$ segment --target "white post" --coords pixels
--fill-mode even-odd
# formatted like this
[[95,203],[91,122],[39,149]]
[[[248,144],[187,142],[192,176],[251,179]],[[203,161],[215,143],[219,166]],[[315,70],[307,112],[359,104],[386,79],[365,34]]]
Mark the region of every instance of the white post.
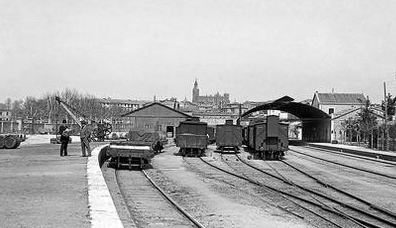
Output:
[[336,140],[335,132],[334,123],[333,116],[333,112],[331,115],[331,142],[334,140]]

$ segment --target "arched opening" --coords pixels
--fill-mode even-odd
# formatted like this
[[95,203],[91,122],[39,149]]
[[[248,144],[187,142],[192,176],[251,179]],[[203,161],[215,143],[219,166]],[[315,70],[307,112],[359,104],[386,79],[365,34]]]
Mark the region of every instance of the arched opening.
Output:
[[293,102],[294,99],[288,96],[285,96],[281,98],[274,101],[270,101],[249,110],[242,114],[241,118],[247,117],[253,113],[263,110],[278,110],[289,113],[297,117],[301,120],[302,126],[302,140],[308,142],[331,142],[331,117],[326,113],[321,110],[314,107],[310,105],[296,102]]

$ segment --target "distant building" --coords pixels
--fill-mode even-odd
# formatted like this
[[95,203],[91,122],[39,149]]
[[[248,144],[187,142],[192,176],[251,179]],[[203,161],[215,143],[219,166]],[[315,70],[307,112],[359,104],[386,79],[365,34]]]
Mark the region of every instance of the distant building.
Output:
[[229,96],[230,95],[228,93],[224,93],[224,95],[220,95],[217,91],[217,93],[213,95],[200,96],[197,80],[195,80],[194,86],[192,92],[192,102],[195,103],[200,104],[204,104],[221,107],[226,104],[230,103]]
[[229,113],[237,115],[242,114],[249,109],[245,107],[241,104],[237,102],[232,102],[234,103],[226,104],[223,108],[222,106],[221,111],[225,113]]
[[206,112],[196,111],[198,112],[194,112],[191,114],[195,117],[199,117],[200,121],[206,122],[209,126],[214,126],[220,124],[225,124],[225,121],[228,120],[233,120],[234,124],[236,124],[236,120],[238,119],[239,115],[237,114],[221,112],[211,111],[213,112]]
[[360,107],[364,107],[366,103],[366,99],[363,93],[320,93],[316,91],[312,100],[311,106],[313,106],[321,110],[330,115],[341,111]]
[[0,110],[0,121],[7,121],[11,120],[12,116],[12,111],[10,110]]
[[96,100],[105,107],[117,106],[120,107],[127,109],[129,111],[135,110],[140,108],[150,103],[152,101],[144,100],[140,100],[122,99],[104,98],[100,98]]
[[180,105],[180,101],[179,103],[176,98],[168,98],[170,99],[160,100],[159,103],[160,103],[174,109],[179,109]]
[[123,121],[123,125],[121,131],[127,132],[131,129],[145,129],[149,131],[156,131],[160,133],[169,137],[174,137],[176,127],[178,126],[180,122],[192,118],[192,116],[163,104],[161,103],[155,102],[141,108],[122,115]]
[[336,140],[341,142],[346,140],[348,131],[344,128],[343,123],[349,118],[357,118],[360,111],[365,107],[366,103],[366,99],[363,93],[320,93],[316,91],[312,100],[311,105],[327,113],[332,117],[331,122],[331,140]]
[[12,119],[12,112],[11,110],[3,109],[4,110],[0,110],[0,133],[14,133],[21,129],[22,124],[20,120],[18,121]]

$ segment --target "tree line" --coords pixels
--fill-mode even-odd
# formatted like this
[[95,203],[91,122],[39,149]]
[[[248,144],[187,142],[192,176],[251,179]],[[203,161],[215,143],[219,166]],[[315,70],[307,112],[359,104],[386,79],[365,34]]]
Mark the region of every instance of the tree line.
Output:
[[21,118],[23,122],[29,120],[35,122],[39,121],[54,124],[60,122],[64,119],[71,121],[71,117],[67,113],[58,103],[54,97],[58,97],[71,106],[75,108],[77,116],[84,117],[94,121],[107,120],[113,122],[121,117],[121,115],[127,112],[125,108],[114,105],[109,107],[104,107],[95,96],[78,92],[77,90],[68,88],[63,91],[51,93],[47,93],[38,98],[32,96],[28,96],[23,100],[12,100],[11,98],[7,98],[4,103],[0,103],[0,109],[11,111],[11,119],[14,121]]
[[[375,114],[373,110],[373,106],[367,97],[366,102],[364,108],[360,111],[356,117],[350,117],[342,122],[341,125],[343,129],[347,134],[346,141],[349,142],[365,143],[371,148],[377,148],[381,147],[383,149],[388,145],[392,144],[392,151],[396,148],[395,138],[396,140],[396,122],[393,120],[395,115],[395,110],[396,98],[392,98],[392,95],[388,94],[386,98],[386,102],[382,101],[380,108],[382,112],[381,114]],[[385,120],[385,111],[386,109],[387,123],[386,125],[384,121],[379,122],[378,119],[382,119]],[[393,140],[390,143],[389,138]]]

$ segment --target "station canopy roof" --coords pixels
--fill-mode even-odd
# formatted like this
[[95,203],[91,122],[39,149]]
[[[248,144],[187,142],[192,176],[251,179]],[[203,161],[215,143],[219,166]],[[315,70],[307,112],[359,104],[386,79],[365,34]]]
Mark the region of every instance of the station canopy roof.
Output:
[[262,104],[243,113],[242,117],[247,116],[252,113],[263,110],[278,110],[290,113],[301,119],[330,119],[331,117],[326,113],[319,109],[307,104],[296,102],[292,102],[295,100],[289,96],[285,96],[273,101],[269,101]]

